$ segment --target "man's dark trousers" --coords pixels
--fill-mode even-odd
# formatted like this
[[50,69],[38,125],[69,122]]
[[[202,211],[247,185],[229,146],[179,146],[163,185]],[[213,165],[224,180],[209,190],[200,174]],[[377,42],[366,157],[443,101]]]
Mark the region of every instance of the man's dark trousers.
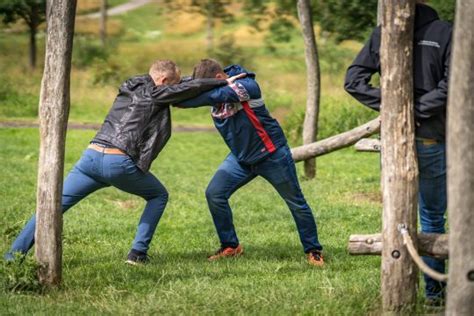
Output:
[[[417,140],[416,144],[419,172],[419,212],[422,232],[429,233],[445,233],[445,214],[447,206],[446,165],[446,148],[445,144],[434,140]],[[425,274],[425,293],[427,298],[443,298],[444,294],[445,283],[436,281]],[[429,257],[423,257],[425,263],[433,269],[441,273],[445,273],[445,261]]]
[[239,243],[233,223],[232,212],[230,208],[228,200],[235,191],[256,177],[261,176],[267,180],[277,191],[287,204],[291,212],[296,223],[300,239],[305,252],[307,253],[313,250],[322,250],[322,246],[319,244],[316,224],[312,212],[305,199],[299,185],[294,162],[291,155],[291,152],[287,146],[283,146],[262,161],[251,165],[241,164],[231,152],[220,166],[207,188],[206,195],[209,207],[222,247],[236,247]]

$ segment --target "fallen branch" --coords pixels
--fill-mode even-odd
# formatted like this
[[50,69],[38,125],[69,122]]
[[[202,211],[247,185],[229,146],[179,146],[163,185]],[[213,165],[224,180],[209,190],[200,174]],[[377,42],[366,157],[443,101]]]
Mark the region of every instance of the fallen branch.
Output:
[[[418,247],[420,254],[437,258],[444,259],[448,259],[448,234],[418,233],[417,237]],[[351,235],[349,239],[348,250],[350,255],[380,255],[383,247],[381,234],[373,234],[369,235]]]
[[357,151],[366,152],[380,152],[381,147],[381,143],[379,139],[366,138],[362,138],[364,139],[359,140],[354,146]]
[[380,128],[380,118],[377,118],[346,132],[309,144],[297,147],[292,149],[292,155],[295,162],[296,162],[323,155],[352,145],[362,138],[367,137],[379,132]]

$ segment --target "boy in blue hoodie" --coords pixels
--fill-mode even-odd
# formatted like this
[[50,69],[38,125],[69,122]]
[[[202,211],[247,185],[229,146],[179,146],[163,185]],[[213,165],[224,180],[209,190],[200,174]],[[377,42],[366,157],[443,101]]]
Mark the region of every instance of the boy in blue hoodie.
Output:
[[212,261],[225,257],[235,257],[243,253],[243,249],[238,240],[233,223],[232,213],[228,200],[235,191],[258,176],[262,177],[270,182],[287,204],[296,223],[302,245],[310,264],[317,266],[323,266],[322,247],[318,240],[317,228],[311,209],[305,199],[298,182],[295,165],[285,136],[278,122],[271,117],[265,106],[258,83],[255,80],[255,74],[250,72],[238,65],[233,65],[223,69],[217,61],[210,59],[204,59],[194,68],[193,79],[202,78],[211,78],[224,79],[238,74],[245,73],[246,77],[238,80],[229,86],[217,88],[204,93],[197,97],[180,103],[179,107],[190,108],[208,105],[212,106],[212,116],[216,127],[231,151],[216,172],[206,190],[206,197],[221,244],[220,249],[207,259]]

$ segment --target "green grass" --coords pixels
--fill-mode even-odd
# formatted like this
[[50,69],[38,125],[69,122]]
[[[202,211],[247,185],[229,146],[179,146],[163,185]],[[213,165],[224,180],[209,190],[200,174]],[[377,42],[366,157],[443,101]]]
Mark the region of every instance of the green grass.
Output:
[[[209,264],[205,257],[219,246],[204,196],[204,190],[213,173],[228,151],[217,133],[175,133],[164,151],[153,165],[152,170],[166,186],[170,193],[170,200],[151,246],[152,264],[142,267],[131,267],[122,263],[133,238],[136,225],[144,204],[142,200],[113,188],[108,188],[95,193],[74,207],[64,218],[64,281],[61,288],[40,294],[33,292],[13,293],[0,288],[0,309],[6,314],[141,314],[178,314],[190,312],[200,314],[291,314],[362,315],[379,310],[379,257],[350,257],[345,250],[350,233],[372,233],[380,230],[379,164],[378,155],[358,153],[349,148],[318,159],[318,180],[302,182],[302,188],[317,218],[320,238],[325,248],[327,264],[323,270],[306,265],[293,221],[286,206],[269,184],[260,178],[240,190],[231,199],[237,230],[247,253],[242,258]],[[34,210],[37,159],[38,155],[38,134],[36,129],[0,129],[0,162],[3,167],[3,175],[0,179],[2,216],[0,226],[3,238],[0,247],[2,254]],[[93,135],[93,131],[70,131],[67,138],[66,171],[71,168]],[[14,270],[6,266],[2,278]]]
[[[80,203],[64,217],[64,281],[61,288],[40,293],[31,273],[34,264],[31,259],[23,266],[8,266],[0,261],[0,284],[15,284],[25,289],[18,293],[0,287],[0,314],[288,314],[362,315],[380,313],[379,293],[380,257],[350,257],[345,250],[348,236],[353,233],[372,233],[380,231],[379,157],[375,154],[359,153],[346,149],[318,159],[318,178],[314,181],[301,180],[302,189],[317,218],[320,238],[325,248],[327,266],[320,270],[306,265],[291,215],[283,202],[269,184],[260,178],[240,190],[231,198],[236,228],[247,253],[241,259],[209,264],[205,258],[219,246],[204,196],[206,185],[228,151],[217,133],[175,133],[164,151],[154,164],[152,170],[170,191],[170,200],[150,250],[153,260],[150,265],[138,268],[126,266],[123,261],[129,249],[144,202],[140,199],[111,188],[98,191]],[[170,58],[177,61],[184,73],[190,73],[193,65],[205,55],[204,26],[194,17],[180,17],[164,12],[159,4],[151,4],[123,16],[110,18],[112,36],[109,58],[105,64],[94,62],[81,68],[72,67],[70,121],[102,122],[115,96],[117,84],[93,85],[92,80],[105,68],[112,69],[121,81],[134,74],[146,72],[149,63],[156,58]],[[229,32],[237,34],[239,44],[257,75],[268,107],[285,127],[294,146],[300,142],[299,130],[305,105],[305,69],[303,43],[297,32],[288,44],[278,44],[278,51],[272,54],[265,49],[261,34],[247,32],[240,18],[234,24],[218,26],[216,37]],[[0,163],[3,167],[0,183],[0,232],[1,236],[0,252],[4,252],[35,209],[35,193],[38,151],[38,131],[34,129],[0,129]],[[38,69],[32,72],[27,67],[27,35],[24,31],[7,32],[0,28],[0,72],[0,120],[31,120],[36,118],[40,85],[44,37],[39,38]],[[343,75],[361,44],[347,43],[337,46],[326,41],[319,41],[322,75],[322,99],[319,138],[349,129],[375,116],[351,98],[342,90]],[[93,131],[69,131],[67,138],[65,171],[70,170],[93,135]],[[173,109],[173,125],[212,125],[208,107],[190,110]],[[97,42],[97,26],[81,21],[75,29],[85,44]],[[80,41],[75,47],[81,55]]]

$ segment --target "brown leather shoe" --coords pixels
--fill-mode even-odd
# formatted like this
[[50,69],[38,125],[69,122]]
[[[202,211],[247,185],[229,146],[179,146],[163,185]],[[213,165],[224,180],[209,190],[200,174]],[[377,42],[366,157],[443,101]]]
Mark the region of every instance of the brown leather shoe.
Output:
[[243,249],[241,245],[239,245],[235,248],[229,247],[221,247],[215,254],[208,257],[209,262],[210,261],[214,261],[218,260],[222,258],[231,257],[237,257],[243,254]]
[[311,252],[307,254],[308,263],[311,265],[320,267],[324,266],[324,259],[321,252],[319,251],[311,251]]

